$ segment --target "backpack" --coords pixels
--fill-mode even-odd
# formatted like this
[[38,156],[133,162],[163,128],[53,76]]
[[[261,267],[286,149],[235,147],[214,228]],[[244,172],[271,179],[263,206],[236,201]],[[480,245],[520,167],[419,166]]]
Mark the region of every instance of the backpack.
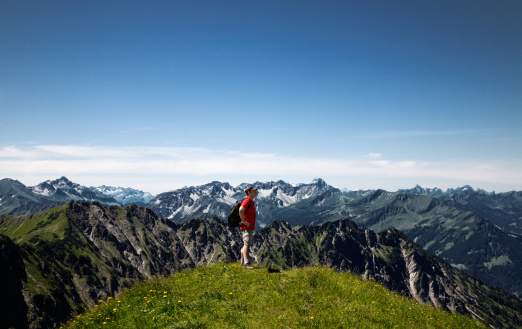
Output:
[[[239,226],[241,222],[241,220],[239,212],[240,206],[241,208],[242,201],[237,201],[235,205],[232,208],[229,214],[228,219],[228,225],[230,228],[234,228]],[[244,212],[246,213],[250,207],[251,203],[250,199],[248,203],[247,210]]]

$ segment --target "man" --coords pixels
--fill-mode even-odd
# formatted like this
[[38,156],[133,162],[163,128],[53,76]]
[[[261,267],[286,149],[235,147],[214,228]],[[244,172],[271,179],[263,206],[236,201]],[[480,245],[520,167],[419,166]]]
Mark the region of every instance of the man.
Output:
[[249,254],[250,247],[252,244],[254,229],[255,231],[256,212],[254,200],[257,195],[257,189],[250,185],[245,191],[247,198],[244,199],[239,210],[240,217],[241,219],[241,223],[239,227],[239,231],[242,237],[243,241],[243,246],[241,250],[241,262],[245,269],[253,269],[250,263]]

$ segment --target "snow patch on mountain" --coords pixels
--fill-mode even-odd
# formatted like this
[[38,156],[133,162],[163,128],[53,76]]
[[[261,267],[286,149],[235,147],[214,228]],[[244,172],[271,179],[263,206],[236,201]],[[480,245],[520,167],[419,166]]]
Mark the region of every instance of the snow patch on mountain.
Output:
[[39,186],[35,186],[33,189],[33,193],[44,196],[49,196],[51,192],[50,190],[46,188],[42,188]]
[[278,190],[276,196],[279,199],[283,202],[283,207],[286,207],[290,205],[295,203],[298,199],[295,195],[293,196],[288,195]]
[[267,189],[258,188],[258,197],[260,198],[264,198],[269,197],[273,192],[275,188],[276,190],[276,186],[271,187],[273,188]]
[[235,199],[232,195],[226,195],[225,197],[219,198],[216,201],[224,203],[228,205],[232,205],[239,201],[236,197]]
[[170,219],[173,219],[176,215],[187,216],[194,212],[195,208],[194,210],[195,207],[188,205],[183,205],[183,206],[174,211],[171,216],[167,217]]
[[125,205],[136,203],[146,204],[152,200],[154,196],[148,192],[130,188],[116,187],[102,185],[98,187],[90,187],[91,190],[109,196],[113,198],[122,204]]
[[160,216],[176,221],[183,221],[198,216],[209,217],[214,216],[225,218],[232,205],[246,197],[244,189],[249,186],[255,186],[258,190],[258,195],[256,199],[256,205],[260,219],[259,224],[262,225],[262,213],[269,213],[276,208],[287,207],[308,198],[330,191],[340,192],[339,190],[328,185],[321,179],[316,179],[313,183],[295,185],[286,183],[282,181],[264,183],[258,182],[252,183],[244,183],[234,188],[228,183],[215,182],[195,187],[189,187],[160,194],[146,205]]
[[27,187],[28,190],[35,195],[44,197],[51,201],[66,202],[71,200],[78,201],[99,202],[105,205],[118,205],[119,203],[112,197],[98,191],[92,191],[91,189],[72,182],[65,177],[54,180],[48,180],[32,187]]

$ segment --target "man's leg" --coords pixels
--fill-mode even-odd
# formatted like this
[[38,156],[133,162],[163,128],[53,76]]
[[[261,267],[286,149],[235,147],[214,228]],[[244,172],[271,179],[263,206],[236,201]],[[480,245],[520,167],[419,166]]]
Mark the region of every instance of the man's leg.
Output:
[[245,269],[253,269],[252,265],[248,263],[250,262],[250,260],[248,256],[249,254],[250,245],[244,245],[241,252],[242,252],[242,257],[244,261],[243,265]]
[[243,264],[248,264],[249,260],[249,258],[248,258],[250,246],[246,244],[244,244],[243,248],[241,250],[241,255],[243,262]]
[[252,239],[253,233],[252,231],[245,230],[242,232],[244,245],[242,249],[241,250],[241,255],[243,266],[248,269],[252,269],[253,267],[249,264],[250,260],[248,256],[249,256],[249,250],[252,243]]

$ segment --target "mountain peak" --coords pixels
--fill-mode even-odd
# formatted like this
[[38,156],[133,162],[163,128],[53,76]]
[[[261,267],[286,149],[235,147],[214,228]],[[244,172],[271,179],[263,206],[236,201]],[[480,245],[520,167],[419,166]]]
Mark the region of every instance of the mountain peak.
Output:
[[322,188],[327,186],[326,182],[321,178],[317,178],[315,179],[310,183],[316,185],[317,185]]
[[102,185],[98,187],[90,187],[89,189],[94,192],[103,194],[111,197],[123,205],[127,205],[136,204],[144,205],[154,198],[154,197],[151,193],[126,187],[116,187],[110,186]]
[[463,191],[467,191],[474,192],[474,189],[469,185],[465,185],[462,187],[457,189]]
[[54,180],[49,180],[45,181],[45,183],[56,184],[63,183],[69,185],[74,183],[67,178],[68,177],[63,176],[59,178]]

